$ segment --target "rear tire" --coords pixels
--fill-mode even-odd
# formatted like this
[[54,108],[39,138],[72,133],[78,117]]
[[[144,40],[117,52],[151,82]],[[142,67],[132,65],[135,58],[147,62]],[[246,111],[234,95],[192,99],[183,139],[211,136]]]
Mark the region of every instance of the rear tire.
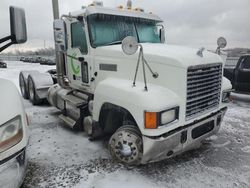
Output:
[[29,99],[29,95],[28,88],[27,84],[26,84],[24,76],[22,72],[20,72],[19,77],[19,84],[21,92],[22,95],[24,99]]
[[124,163],[130,165],[139,165],[141,162],[142,157],[143,153],[143,144],[141,134],[139,130],[136,126],[132,125],[125,125],[121,127],[111,136],[111,137],[109,141],[109,149],[112,157],[119,162]]
[[42,99],[39,98],[36,91],[34,82],[31,76],[28,76],[28,86],[29,96],[30,102],[34,105],[38,105],[42,103]]

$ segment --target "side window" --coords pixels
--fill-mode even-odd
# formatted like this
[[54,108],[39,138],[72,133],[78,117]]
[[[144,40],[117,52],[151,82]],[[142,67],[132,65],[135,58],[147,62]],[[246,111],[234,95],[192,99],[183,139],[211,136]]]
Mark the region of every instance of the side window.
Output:
[[79,48],[80,50],[83,54],[87,54],[88,52],[86,37],[85,31],[81,23],[80,22],[76,22],[71,24],[71,37],[72,45],[71,43],[72,48]]
[[246,57],[242,63],[242,68],[245,69],[250,69],[250,57]]

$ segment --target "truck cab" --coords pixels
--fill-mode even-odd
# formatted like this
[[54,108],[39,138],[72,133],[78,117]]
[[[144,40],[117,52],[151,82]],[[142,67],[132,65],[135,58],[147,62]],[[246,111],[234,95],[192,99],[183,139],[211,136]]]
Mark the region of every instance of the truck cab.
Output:
[[218,132],[220,126],[227,107],[227,98],[231,88],[230,82],[222,76],[224,63],[221,57],[202,48],[199,49],[167,44],[165,40],[165,32],[161,18],[154,14],[145,12],[142,8],[133,9],[131,6],[114,8],[105,8],[101,2],[95,2],[90,5],[54,21],[54,32],[56,53],[57,75],[57,84],[49,86],[50,81],[43,79],[37,80],[38,74],[30,74],[27,80],[34,83],[30,88],[32,96],[41,97],[44,90],[48,89],[47,97],[50,104],[58,108],[63,113],[58,117],[74,130],[85,130],[92,141],[104,135],[110,135],[109,147],[111,155],[119,161],[129,164],[143,164],[169,158],[198,146],[202,140]]
[[[64,35],[68,35],[65,46],[67,45],[66,50],[66,58],[65,69],[67,77],[68,77],[70,86],[77,89],[83,87],[83,89],[93,93],[98,83],[106,77],[109,77],[113,74],[123,79],[124,75],[127,79],[127,70],[118,67],[123,73],[116,74],[118,66],[126,66],[126,64],[122,63],[118,65],[115,61],[119,61],[126,56],[122,52],[120,47],[124,38],[130,36],[137,38],[138,42],[145,43],[155,43],[161,44],[160,34],[159,31],[162,26],[162,21],[159,17],[138,11],[134,11],[128,12],[122,9],[111,9],[100,6],[90,6],[82,10],[82,12],[71,13],[72,17],[64,17],[64,21],[66,30]],[[127,69],[133,70],[133,64],[128,62]],[[77,19],[87,13],[89,15],[81,21]],[[105,54],[105,59],[103,59],[103,51],[106,51],[110,54]],[[113,57],[109,64],[108,56]],[[78,61],[82,58],[85,61]],[[131,72],[131,78],[133,73]]]

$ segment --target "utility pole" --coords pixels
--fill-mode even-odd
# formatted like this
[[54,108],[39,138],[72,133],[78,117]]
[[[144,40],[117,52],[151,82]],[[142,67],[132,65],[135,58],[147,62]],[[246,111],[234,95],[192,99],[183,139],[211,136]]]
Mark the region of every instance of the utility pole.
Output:
[[58,0],[52,0],[53,13],[54,19],[55,21],[55,19],[59,19],[59,7]]

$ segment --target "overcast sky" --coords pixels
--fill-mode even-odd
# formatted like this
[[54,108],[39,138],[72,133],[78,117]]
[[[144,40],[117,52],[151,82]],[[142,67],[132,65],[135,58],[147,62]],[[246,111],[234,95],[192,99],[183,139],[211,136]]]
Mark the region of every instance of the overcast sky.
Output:
[[[158,15],[164,20],[166,28],[166,38],[168,43],[182,45],[197,47],[205,47],[209,49],[214,49],[216,46],[216,41],[218,37],[223,36],[228,40],[228,48],[237,47],[250,47],[250,0],[153,0],[133,0],[133,7],[139,7],[144,8],[146,12],[152,12]],[[52,4],[51,0],[0,0],[0,10],[1,14],[0,19],[0,38],[9,35],[9,11],[8,7],[11,5],[19,6],[24,8],[26,12],[28,35],[28,42],[23,45],[16,45],[11,49],[33,49],[47,47],[53,47],[53,32],[52,27],[53,23]],[[65,14],[69,12],[77,10],[81,8],[81,6],[90,4],[93,0],[59,0],[60,8],[60,14]],[[112,7],[116,7],[121,4],[126,6],[126,0],[103,0],[105,6]]]

